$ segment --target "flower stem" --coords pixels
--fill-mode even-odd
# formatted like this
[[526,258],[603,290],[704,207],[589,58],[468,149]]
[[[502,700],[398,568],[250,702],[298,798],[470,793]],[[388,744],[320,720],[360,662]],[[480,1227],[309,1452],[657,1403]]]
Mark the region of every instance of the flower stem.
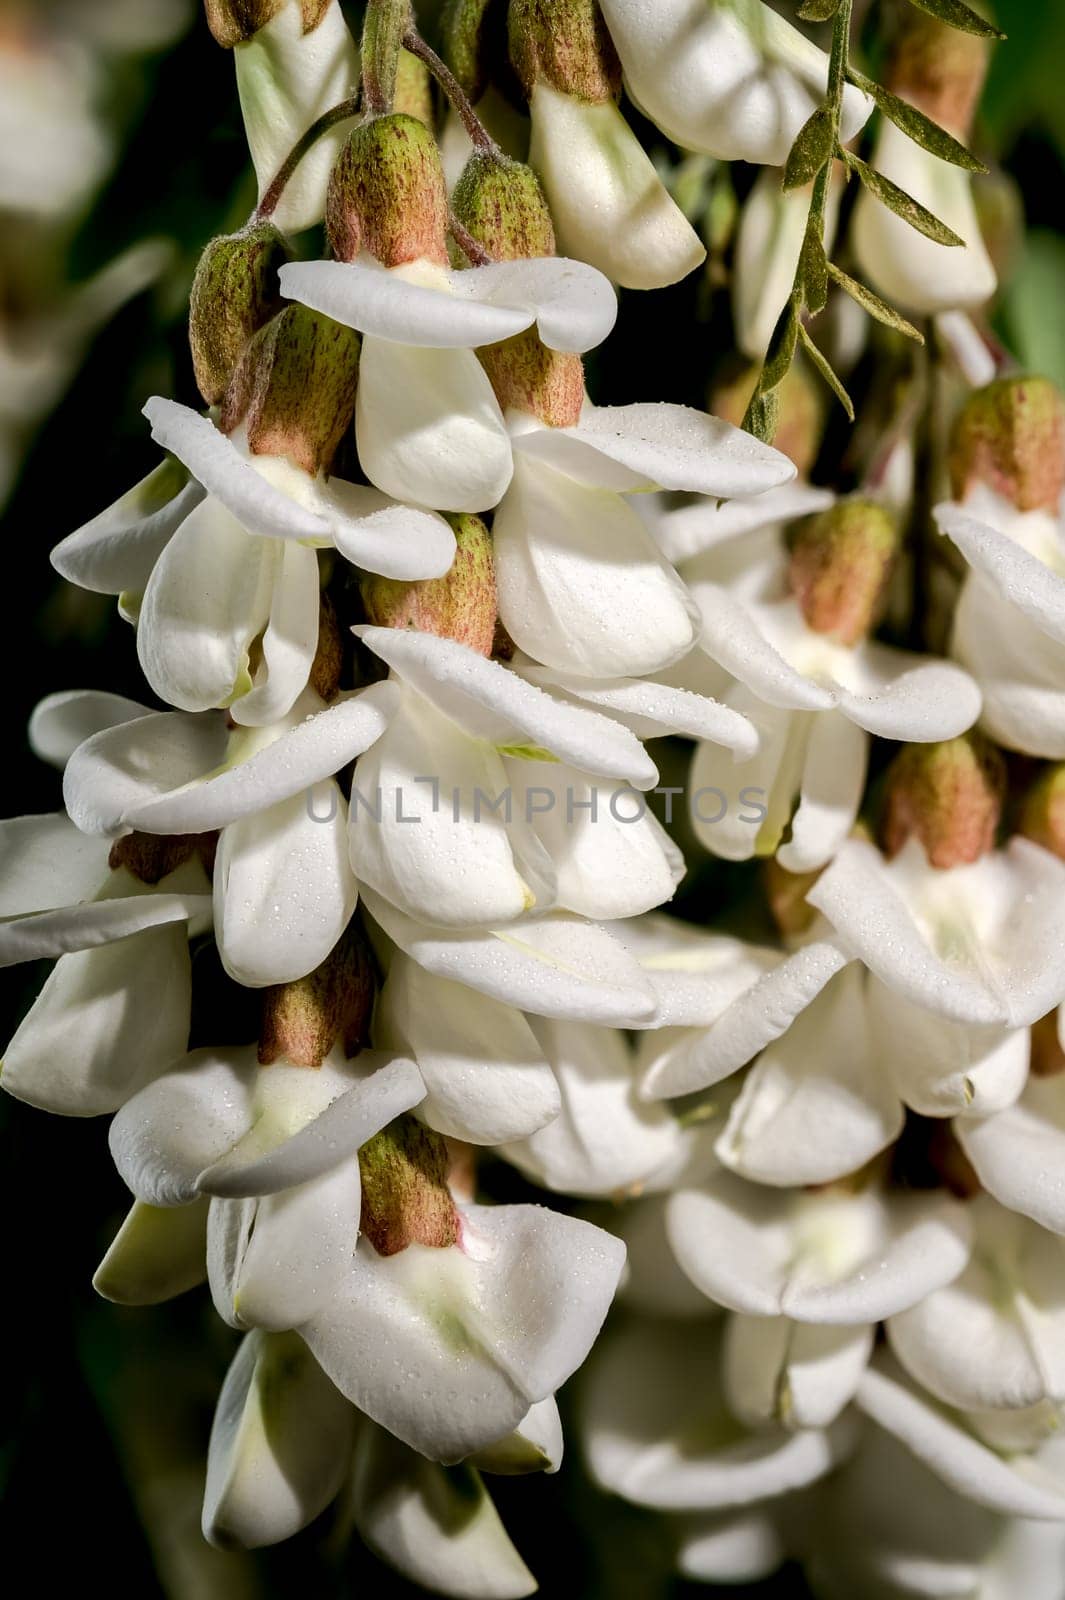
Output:
[[305,132],[293,148],[263,195],[253,215],[252,221],[257,222],[269,219],[277,208],[285,189],[304,157],[319,139],[337,125],[358,116],[360,108],[360,94],[357,90],[352,96],[323,113]]
[[363,86],[366,108],[370,115],[377,116],[389,113],[393,108],[399,56],[406,32],[411,28],[412,17],[410,0],[368,0],[362,38]]
[[405,34],[402,41],[404,48],[421,60],[442,88],[450,104],[460,118],[475,150],[498,159],[503,154],[481,121],[455,75],[441,58],[415,29],[411,28]]

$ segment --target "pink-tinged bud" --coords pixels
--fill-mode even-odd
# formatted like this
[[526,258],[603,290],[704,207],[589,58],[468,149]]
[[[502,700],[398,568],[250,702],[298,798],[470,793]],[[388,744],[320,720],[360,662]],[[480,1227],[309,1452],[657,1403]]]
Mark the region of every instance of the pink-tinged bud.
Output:
[[317,1070],[339,1040],[348,1059],[367,1044],[376,988],[373,959],[359,925],[353,922],[328,958],[314,972],[297,981],[263,990],[258,1055],[260,1065],[269,1066],[281,1059],[294,1066]]
[[510,58],[528,96],[538,82],[545,82],[554,90],[587,103],[598,104],[615,99],[621,86],[621,64],[596,0],[511,0],[509,15]]
[[282,236],[270,222],[262,222],[231,236],[221,236],[211,241],[203,252],[193,281],[190,305],[189,336],[196,381],[203,397],[210,406],[219,402],[250,339],[276,312],[281,303],[277,272],[289,257]]
[[962,500],[977,485],[984,485],[1012,503],[1019,510],[1056,509],[1065,489],[1065,400],[1052,381],[1039,377],[1000,379],[971,395],[955,424],[950,451],[950,471],[955,498]]
[[132,832],[115,841],[109,854],[108,865],[112,871],[124,868],[141,882],[153,886],[196,857],[200,859],[208,875],[212,874],[218,838],[218,833],[161,836]]
[[208,25],[216,41],[225,48],[231,48],[251,38],[288,4],[298,4],[302,15],[303,34],[311,32],[318,26],[334,0],[205,0],[205,8]]
[[813,924],[819,913],[805,901],[807,894],[817,881],[823,869],[802,873],[791,873],[781,866],[776,857],[766,859],[763,865],[763,880],[769,907],[774,923],[783,938],[796,938],[805,934]]
[[1006,768],[1000,752],[979,734],[972,733],[939,744],[907,745],[893,763],[888,775],[882,833],[884,848],[894,857],[914,835],[922,842],[930,864],[940,871],[975,862],[993,849],[1006,791]]
[[343,670],[346,641],[345,634],[340,625],[334,605],[326,593],[322,593],[320,601],[318,644],[309,675],[309,686],[327,703],[331,702],[338,694]]
[[432,130],[434,119],[432,81],[427,65],[407,50],[401,50],[399,54],[393,104],[394,111],[411,117]]
[[422,259],[447,264],[448,197],[439,150],[431,130],[413,116],[392,112],[364,123],[352,131],[331,175],[326,204],[326,231],[334,254],[339,260],[353,261],[365,250],[387,268]]
[[1065,860],[1065,763],[1050,765],[1027,792],[1021,804],[1018,832]]
[[413,629],[456,641],[486,657],[492,656],[497,620],[497,599],[492,538],[484,522],[474,514],[456,514],[448,518],[456,537],[456,556],[450,571],[441,578],[407,582],[366,574],[360,584],[367,619],[376,626]]
[[[802,364],[794,363],[775,392],[779,403],[779,414],[773,446],[792,459],[801,477],[807,476],[813,466],[819,452],[824,428],[825,410],[823,385],[814,385]],[[715,381],[708,396],[708,410],[737,426],[741,426],[760,371],[760,363],[745,366],[733,376],[724,376]]]
[[287,457],[311,475],[328,468],[342,437],[353,422],[358,376],[359,334],[300,304],[287,305],[250,343],[225,394],[219,420],[223,431],[230,432],[245,422],[249,447],[254,454]]
[[445,1139],[406,1114],[389,1125],[358,1151],[362,1188],[360,1231],[380,1256],[393,1256],[413,1244],[444,1249],[459,1242],[459,1220],[448,1184],[449,1157]]
[[916,107],[963,142],[969,137],[988,68],[990,49],[987,39],[955,28],[926,14],[909,12],[897,44],[888,78],[888,89]]
[[844,645],[853,646],[866,637],[879,621],[899,546],[899,535],[893,518],[884,507],[872,501],[856,498],[842,501],[804,524],[796,537],[791,556],[789,579],[808,626],[814,631],[831,636]]

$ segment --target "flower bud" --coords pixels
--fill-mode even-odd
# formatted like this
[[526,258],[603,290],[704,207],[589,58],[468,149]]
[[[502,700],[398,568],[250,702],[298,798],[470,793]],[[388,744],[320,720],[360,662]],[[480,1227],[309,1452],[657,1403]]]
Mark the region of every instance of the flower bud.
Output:
[[401,50],[399,54],[393,104],[394,111],[411,117],[432,129],[434,119],[432,81],[428,68],[422,61],[407,50]]
[[621,86],[621,65],[596,0],[511,0],[509,11],[509,35],[511,60],[529,98],[541,80],[558,92],[595,105],[616,98]]
[[1057,763],[1047,767],[1028,791],[1021,804],[1018,832],[1065,860],[1065,763]]
[[1002,812],[1006,783],[1005,765],[1000,752],[978,733],[939,743],[906,746],[893,763],[888,776],[882,835],[887,854],[895,856],[913,835],[921,841],[931,866],[943,870],[974,862],[992,850]]
[[474,514],[458,514],[448,517],[456,537],[456,555],[450,571],[442,577],[409,583],[366,573],[361,582],[361,592],[368,621],[379,627],[408,628],[456,640],[486,657],[492,656],[497,616],[497,602],[492,539],[484,522]]
[[494,42],[495,20],[501,14],[494,0],[449,0],[441,25],[444,57],[466,95],[474,105],[482,96],[488,85],[491,47]]
[[358,924],[353,922],[324,963],[304,978],[263,990],[258,1056],[260,1064],[268,1067],[281,1059],[294,1066],[317,1069],[339,1039],[349,1059],[367,1044],[376,988],[372,957]]
[[331,175],[326,204],[326,229],[334,254],[340,260],[353,261],[365,250],[388,268],[424,258],[442,265],[447,263],[448,204],[445,179],[437,144],[431,130],[410,115],[395,112],[367,121],[352,131]]
[[204,400],[210,405],[218,404],[249,341],[277,310],[281,302],[277,273],[288,257],[282,236],[271,222],[262,222],[235,234],[212,239],[202,254],[191,288],[189,335],[196,381]]
[[258,334],[247,349],[225,395],[220,417],[222,430],[229,433],[244,421],[250,450],[256,454],[287,457],[312,476],[329,467],[339,442],[353,421],[358,378],[359,334],[300,304],[289,304]]
[[801,526],[792,550],[789,580],[808,626],[815,632],[831,635],[844,645],[853,646],[866,637],[879,619],[899,545],[899,533],[889,512],[876,502],[857,498],[840,502]]
[[984,485],[1023,511],[1046,509],[1056,511],[1065,486],[1065,399],[1049,379],[1037,377],[1003,378],[972,394],[958,418],[951,441],[950,468],[954,498],[965,499],[975,485]]
[[[804,363],[798,361],[793,363],[775,392],[780,408],[773,445],[794,462],[800,476],[806,476],[812,468],[820,449],[825,413],[823,385],[812,383]],[[743,367],[736,375],[715,380],[708,398],[708,410],[737,426],[741,426],[760,371],[760,363]]]
[[447,1182],[449,1159],[443,1138],[407,1114],[390,1124],[359,1150],[362,1197],[360,1230],[380,1256],[392,1256],[414,1244],[445,1249],[459,1241],[459,1221]]
[[[250,38],[280,11],[287,0],[205,0],[206,20],[215,40],[225,48],[230,48]],[[318,11],[324,10],[324,4],[319,4]]]
[[963,142],[969,137],[988,67],[990,46],[987,39],[956,28],[925,13],[909,12],[897,43],[888,77],[889,90],[912,104]]

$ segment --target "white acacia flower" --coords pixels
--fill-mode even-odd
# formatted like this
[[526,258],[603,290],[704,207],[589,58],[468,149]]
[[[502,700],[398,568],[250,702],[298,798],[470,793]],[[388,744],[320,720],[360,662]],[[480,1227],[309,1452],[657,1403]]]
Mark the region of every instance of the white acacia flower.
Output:
[[[353,95],[359,84],[359,55],[337,0],[315,8],[320,14],[311,29],[305,29],[305,0],[285,0],[273,17],[250,38],[235,45],[234,52],[237,85],[248,143],[258,182],[260,200],[298,140],[319,116]],[[319,139],[299,164],[272,216],[278,227],[293,233],[312,226],[323,218],[328,177],[351,125],[344,122]]]
[[236,722],[253,726],[270,724],[287,715],[307,685],[318,642],[320,600],[317,548],[332,548],[361,568],[403,580],[434,577],[447,572],[455,553],[454,535],[445,520],[415,507],[393,503],[374,490],[335,479],[313,478],[284,457],[252,456],[202,416],[171,401],[155,398],[145,406],[154,437],[188,469],[188,481],[170,460],[87,525],[68,537],[52,552],[52,563],[65,578],[97,592],[121,594],[123,610],[136,621],[139,660],[150,684],[163,699],[187,712],[229,706]]
[[613,328],[616,300],[603,275],[581,262],[552,257],[497,262],[457,272],[424,257],[388,269],[367,255],[354,262],[323,261],[286,264],[279,275],[284,294],[363,334],[355,423],[360,460],[369,480],[386,493],[432,508],[477,513],[497,504],[512,476],[511,442],[490,382],[474,351],[534,326],[548,348],[581,353],[600,343]]
[[731,1411],[748,1426],[778,1425],[793,1430],[830,1426],[854,1396],[872,1350],[876,1323],[907,1310],[958,1278],[968,1262],[972,1239],[966,1206],[945,1195],[894,1194],[878,1186],[805,1193],[774,1191],[721,1171],[700,1187],[680,1191],[669,1200],[666,1216],[670,1245],[680,1264],[702,1293],[731,1310],[722,1351],[722,1380]]
[[706,248],[664,186],[652,162],[612,98],[595,103],[560,91],[544,80],[535,84],[529,101],[532,124],[529,159],[544,188],[560,248],[568,254],[591,263],[621,287],[647,290],[662,287],[684,278],[705,260]]
[[[736,763],[713,744],[698,745],[690,774],[690,813],[697,838],[711,852],[735,861],[775,852],[782,866],[793,872],[810,871],[827,863],[853,828],[864,788],[870,734],[914,744],[949,739],[969,729],[980,713],[980,694],[972,678],[952,665],[890,647],[863,636],[850,644],[840,635],[816,631],[806,620],[799,597],[789,592],[788,557],[779,528],[767,523],[753,531],[743,518],[732,522],[731,507],[721,513],[685,508],[679,536],[688,550],[696,549],[702,525],[703,549],[681,569],[702,618],[697,655],[676,669],[675,678],[691,672],[696,684],[751,720],[760,734],[759,750],[753,758]],[[759,538],[749,561],[739,532]],[[658,536],[671,537],[667,518]],[[758,803],[736,804],[747,795]]]
[[891,303],[910,311],[930,314],[982,306],[996,292],[997,276],[982,238],[973,197],[971,174],[918,146],[894,123],[883,117],[871,165],[949,226],[964,242],[962,246],[941,245],[919,232],[862,186],[856,203],[852,233],[857,260],[867,281]]
[[65,772],[64,793],[69,815],[84,832],[114,838],[134,830],[163,835],[221,831],[214,877],[215,934],[224,966],[238,982],[257,987],[290,981],[314,970],[333,948],[354,911],[358,889],[346,855],[346,804],[332,775],[379,737],[396,705],[397,691],[381,683],[325,706],[308,690],[284,721],[262,729],[229,728],[223,713],[151,713],[88,738],[72,755]]
[[606,1332],[581,1383],[584,1449],[592,1475],[601,1487],[640,1505],[673,1512],[699,1512],[744,1507],[794,1491],[824,1476],[846,1457],[855,1437],[853,1419],[844,1414],[828,1427],[789,1432],[776,1426],[748,1432],[731,1411],[722,1383],[722,1325],[629,1316]]
[[547,427],[519,411],[509,415],[515,453],[514,480],[495,514],[493,531],[500,616],[512,639],[531,658],[549,668],[581,678],[630,678],[652,673],[689,653],[698,636],[697,615],[690,594],[625,496],[659,488],[730,497],[758,496],[794,478],[795,468],[786,457],[724,421],[686,407],[664,404],[639,404],[620,407],[587,406],[572,427]]
[[[657,0],[652,9],[639,0],[603,0],[602,9],[623,65],[627,90],[640,109],[676,144],[720,158],[783,166],[796,135],[824,96],[828,64],[827,55],[762,0]],[[844,93],[841,140],[844,144],[862,128],[873,107],[869,98],[848,84]]]
[[[563,909],[595,918],[636,914],[669,897],[684,868],[676,850],[645,806],[635,822],[626,822],[632,803],[610,805],[614,795],[653,781],[654,766],[628,729],[586,707],[557,700],[533,684],[456,641],[409,629],[358,626],[356,635],[390,666],[402,695],[387,732],[356,766],[350,813],[350,855],[357,877],[408,917],[444,928],[498,927],[535,910]],[[591,822],[586,790],[604,778],[600,821]]]
[[338,1292],[351,1266],[360,1212],[359,1147],[424,1096],[424,1086],[413,1062],[364,1051],[348,1062],[338,1041],[317,1070],[280,1060],[261,1066],[255,1046],[195,1051],[127,1102],[111,1124],[110,1145],[116,1168],[139,1202],[156,1207],[186,1206],[209,1195],[206,1243],[208,1276],[216,1309],[231,1325],[281,1331],[300,1327]]
[[1065,1205],[1059,1176],[1065,1153],[1065,1079],[1056,1074],[1044,1077],[1032,1074],[1015,1103],[988,1116],[965,1116],[955,1119],[954,1130],[983,1187],[1004,1206],[1029,1218],[1057,1234],[1065,1234]]
[[91,52],[72,39],[18,26],[17,13],[0,46],[0,203],[5,211],[26,212],[46,218],[58,218],[80,206],[103,176],[112,158],[112,141],[96,106],[101,89],[98,70]]
[[1044,509],[1021,512],[988,490],[971,491],[964,506],[943,503],[934,512],[940,529],[958,547],[969,565],[954,619],[952,651],[979,682],[983,699],[982,723],[992,737],[1009,748],[1055,759],[1065,758],[1065,700],[1061,697],[1065,664],[1065,548],[1060,520]]
[[[807,226],[811,197],[807,186],[784,191],[780,171],[772,167],[760,173],[744,205],[738,229],[731,292],[736,341],[743,354],[760,362],[765,356],[780,315],[791,296]],[[832,251],[838,222],[840,190],[835,182],[829,188],[824,237],[826,251]]]

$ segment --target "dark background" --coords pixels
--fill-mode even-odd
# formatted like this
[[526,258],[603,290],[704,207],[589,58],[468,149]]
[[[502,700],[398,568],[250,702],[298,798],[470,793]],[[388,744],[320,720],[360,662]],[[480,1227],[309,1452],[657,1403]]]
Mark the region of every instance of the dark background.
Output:
[[[251,1558],[210,1553],[196,1534],[202,1460],[216,1391],[233,1347],[202,1291],[155,1311],[120,1311],[95,1299],[88,1281],[128,1202],[107,1157],[105,1123],[56,1119],[0,1097],[6,1403],[0,1454],[0,1542],[8,1572],[25,1572],[44,1593],[86,1582],[123,1594],[179,1600],[268,1596],[416,1593],[358,1549],[339,1549],[330,1517],[287,1546]],[[62,586],[48,567],[48,549],[147,471],[157,458],[139,410],[147,395],[161,392],[196,405],[182,308],[199,250],[212,234],[240,225],[254,199],[228,56],[213,43],[198,14],[192,32],[163,56],[124,64],[112,74],[110,115],[121,132],[123,156],[93,210],[71,239],[65,273],[78,282],[139,238],[158,234],[176,241],[175,263],[161,284],[123,309],[97,337],[64,400],[33,439],[2,521],[6,813],[52,810],[60,804],[58,775],[35,762],[25,746],[25,720],[41,695],[71,686],[104,687],[144,698],[131,631],[115,616],[111,601]],[[980,153],[997,156],[1020,188],[1029,225],[1027,242],[997,310],[998,327],[1022,362],[1065,381],[1065,93],[1065,0],[997,0],[997,15],[1011,38],[997,53],[980,123]],[[547,1596],[676,1597],[700,1592],[658,1577],[665,1563],[657,1522],[573,1485],[572,1447],[564,1502],[559,1479],[490,1480],[499,1510]],[[665,399],[702,403],[714,351],[713,327],[691,328],[706,299],[697,281],[655,295],[625,295],[620,326],[589,382],[614,400]],[[9,1034],[44,978],[43,966],[0,973]],[[787,1573],[765,1593],[802,1594],[801,1580]]]

